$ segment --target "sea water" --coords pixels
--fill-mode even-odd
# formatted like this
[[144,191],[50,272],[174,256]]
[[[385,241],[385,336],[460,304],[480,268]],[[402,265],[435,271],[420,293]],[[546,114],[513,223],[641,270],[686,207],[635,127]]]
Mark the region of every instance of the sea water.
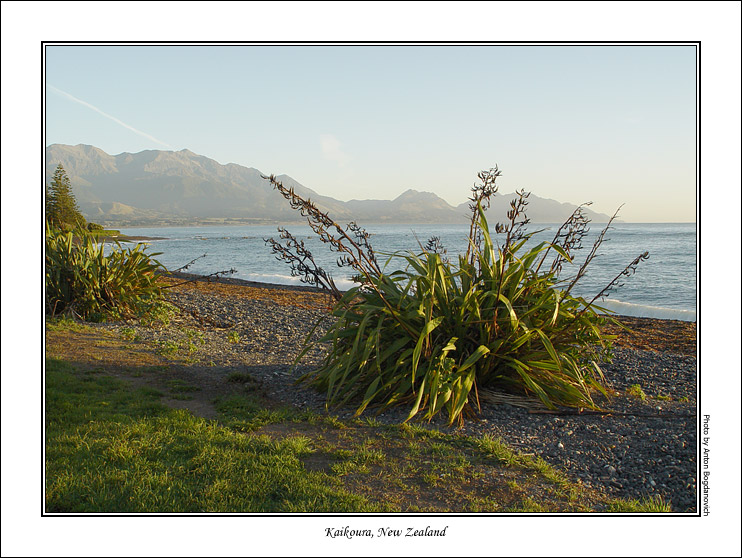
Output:
[[[621,278],[622,286],[611,290],[599,305],[622,315],[695,321],[697,297],[697,233],[695,223],[665,224],[614,223],[607,233],[604,241],[573,293],[590,300],[617,276],[641,253],[649,251],[650,257],[639,264],[634,275]],[[175,270],[198,258],[186,272],[204,275],[235,269],[231,277],[253,281],[278,284],[300,284],[299,278],[291,276],[290,265],[277,259],[264,239],[270,237],[280,240],[276,225],[247,225],[243,226],[219,226],[132,228],[121,229],[122,235],[164,238],[148,241],[150,253],[161,252],[156,258],[168,269]],[[420,252],[420,243],[424,244],[431,236],[439,236],[452,263],[457,260],[456,255],[467,250],[469,225],[421,225],[382,224],[365,227],[381,264],[388,259],[382,255],[402,251]],[[352,287],[353,269],[336,267],[338,254],[321,243],[307,225],[286,225],[287,229],[310,249],[317,263],[331,273],[340,289]],[[576,252],[574,266],[565,265],[562,276],[568,277],[574,274],[587,255],[604,225],[591,223],[589,234],[583,240],[583,249]],[[559,225],[531,224],[529,231],[545,229],[534,237],[534,241],[551,240]],[[394,258],[388,265],[387,270],[398,268],[405,263]],[[495,240],[502,236],[492,233]]]

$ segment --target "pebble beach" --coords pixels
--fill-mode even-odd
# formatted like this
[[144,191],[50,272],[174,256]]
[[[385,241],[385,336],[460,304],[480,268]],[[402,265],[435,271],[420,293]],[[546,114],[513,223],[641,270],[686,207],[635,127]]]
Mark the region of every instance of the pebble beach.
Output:
[[[697,373],[695,323],[627,317],[625,324],[633,329],[633,334],[619,333],[612,362],[601,367],[616,396],[601,404],[608,414],[551,414],[507,403],[483,404],[476,418],[450,428],[442,417],[425,424],[443,431],[476,436],[493,435],[523,453],[539,456],[575,480],[619,497],[633,499],[659,496],[671,504],[673,512],[693,513],[697,512]],[[201,360],[218,360],[220,373],[207,367],[193,369],[199,374],[223,374],[224,367],[247,372],[260,384],[267,397],[296,408],[327,412],[324,394],[294,380],[320,362],[322,354],[320,349],[308,353],[296,367],[293,363],[305,340],[319,321],[315,336],[323,330],[322,319],[327,316],[328,296],[310,288],[263,285],[232,279],[199,280],[168,289],[171,302],[179,309],[179,319],[201,330],[206,342],[199,351]],[[367,410],[366,414],[383,423],[399,423],[407,417],[404,409],[391,409],[377,415]],[[169,334],[167,329],[138,328],[140,336],[157,343]],[[332,408],[329,412],[341,418],[352,417],[356,408]],[[634,385],[639,385],[645,397],[630,394]],[[184,275],[171,281],[173,285],[193,277]]]

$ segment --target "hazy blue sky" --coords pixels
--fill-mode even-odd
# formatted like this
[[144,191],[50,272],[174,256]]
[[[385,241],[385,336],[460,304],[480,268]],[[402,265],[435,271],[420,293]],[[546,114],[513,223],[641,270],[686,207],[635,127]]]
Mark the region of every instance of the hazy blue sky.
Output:
[[225,164],[232,162],[277,174],[285,173],[318,192],[340,199],[394,198],[408,188],[435,192],[452,204],[464,202],[478,171],[498,164],[503,172],[500,192],[508,193],[522,187],[537,195],[574,203],[593,200],[595,209],[609,214],[624,202],[621,214],[625,221],[695,221],[696,209],[696,50],[694,46],[295,46],[61,46],[46,46],[46,143],[92,144],[111,154],[152,149],[189,149]]

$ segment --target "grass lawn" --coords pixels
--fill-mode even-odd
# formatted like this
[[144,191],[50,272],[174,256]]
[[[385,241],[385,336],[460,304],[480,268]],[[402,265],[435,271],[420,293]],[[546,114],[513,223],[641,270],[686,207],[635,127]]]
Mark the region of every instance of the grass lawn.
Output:
[[163,394],[148,388],[130,389],[125,381],[100,374],[81,374],[63,361],[47,360],[46,507],[49,512],[235,512],[382,511],[383,506],[373,504],[343,489],[340,482],[320,473],[307,472],[301,457],[312,453],[310,440],[302,436],[273,441],[269,436],[248,436],[180,410],[167,409],[159,401]]
[[[599,492],[573,483],[538,457],[517,454],[497,439],[445,434],[417,425],[382,425],[369,418],[342,422],[335,417],[266,406],[247,376],[235,373],[224,383],[229,387],[212,402],[219,417],[209,421],[186,410],[171,408],[165,403],[198,393],[199,387],[182,380],[169,380],[154,387],[147,377],[157,375],[162,367],[140,366],[127,378],[106,363],[95,366],[74,365],[47,350],[46,367],[46,513],[188,513],[213,512],[266,513],[505,512],[670,512],[669,506],[659,501],[633,502],[615,500]],[[47,330],[61,332],[72,343],[77,335],[87,343],[95,333],[87,325],[51,323]],[[112,345],[105,346],[106,355],[118,349]]]

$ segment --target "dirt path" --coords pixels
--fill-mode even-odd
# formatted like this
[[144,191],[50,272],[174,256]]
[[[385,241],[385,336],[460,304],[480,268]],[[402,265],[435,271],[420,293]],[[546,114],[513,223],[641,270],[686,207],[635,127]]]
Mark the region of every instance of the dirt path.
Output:
[[[229,381],[230,376],[244,369],[235,365],[221,366],[193,362],[184,356],[162,354],[161,350],[146,341],[124,339],[118,331],[94,326],[82,327],[85,329],[46,331],[46,357],[66,360],[82,371],[94,372],[98,371],[127,380],[137,387],[148,387],[163,392],[161,403],[175,409],[185,409],[200,417],[215,420],[218,416],[213,402],[219,397],[226,397],[235,392],[235,384]],[[265,404],[270,407],[279,403],[266,400]]]

